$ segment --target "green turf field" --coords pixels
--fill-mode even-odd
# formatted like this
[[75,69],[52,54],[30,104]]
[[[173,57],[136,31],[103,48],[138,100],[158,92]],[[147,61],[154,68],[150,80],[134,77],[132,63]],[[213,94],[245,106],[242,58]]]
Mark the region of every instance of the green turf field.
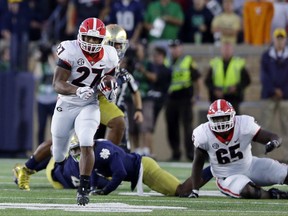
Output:
[[[49,184],[46,178],[44,170],[31,177],[31,191],[23,191],[19,190],[13,181],[12,170],[15,163],[23,163],[24,159],[0,159],[0,216],[41,216],[45,215],[54,216],[71,216],[75,215],[82,216],[102,215],[109,216],[111,215],[116,216],[140,216],[144,215],[151,216],[193,216],[191,215],[200,216],[204,215],[215,216],[219,215],[230,216],[250,215],[267,216],[288,215],[288,200],[243,200],[228,198],[221,195],[217,190],[214,180],[208,183],[200,192],[200,198],[196,199],[181,198],[175,197],[165,197],[152,192],[147,188],[145,188],[145,196],[137,196],[129,191],[129,183],[124,183],[114,192],[106,196],[92,196],[89,204],[84,207],[76,205],[76,190],[54,190]],[[160,163],[160,166],[172,173],[182,181],[191,173],[191,163]],[[275,186],[284,190],[288,190],[288,186]]]

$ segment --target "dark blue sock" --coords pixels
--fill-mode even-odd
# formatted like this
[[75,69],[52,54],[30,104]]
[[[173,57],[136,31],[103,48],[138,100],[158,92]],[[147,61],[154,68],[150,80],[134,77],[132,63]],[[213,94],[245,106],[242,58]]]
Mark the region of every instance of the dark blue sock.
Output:
[[35,169],[37,172],[42,170],[46,169],[47,166],[51,158],[52,157],[49,157],[45,159],[40,162],[38,162],[37,167],[36,165]]
[[37,166],[39,162],[35,160],[34,155],[32,155],[25,164],[27,168],[31,170],[35,170],[35,169]]

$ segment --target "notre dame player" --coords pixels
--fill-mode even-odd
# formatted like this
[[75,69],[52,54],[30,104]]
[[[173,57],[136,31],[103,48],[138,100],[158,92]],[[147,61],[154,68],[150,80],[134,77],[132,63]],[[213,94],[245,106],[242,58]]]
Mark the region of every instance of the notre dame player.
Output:
[[[126,111],[126,106],[124,100],[125,92],[127,88],[131,91],[136,112],[135,111],[134,120],[138,122],[143,122],[142,107],[142,103],[141,96],[134,78],[126,69],[120,67],[120,62],[119,66],[116,70],[115,75],[117,79],[118,85],[118,95],[117,99],[116,104],[108,102],[104,96],[99,97],[100,105],[101,125],[96,134],[95,138],[105,138],[106,126],[109,128],[108,133],[106,138],[116,144],[124,148],[124,150],[129,151],[130,149],[130,145],[128,137],[128,123]],[[122,27],[116,24],[110,24],[106,26],[106,44],[113,46],[116,50],[120,61],[122,60],[129,45],[126,32]]]
[[[93,166],[93,171],[90,180],[90,185],[92,189],[90,195],[106,195],[117,189],[122,181],[126,181],[131,182],[131,190],[137,189],[138,194],[141,195],[143,191],[143,183],[153,190],[168,196],[185,196],[190,194],[192,186],[190,176],[183,184],[174,176],[160,167],[158,163],[150,157],[142,156],[136,153],[127,153],[121,148],[112,143],[111,141],[102,139],[103,140],[95,140],[93,150],[94,150],[95,162]],[[50,149],[52,145],[52,141],[48,140],[39,145],[34,153],[39,163],[30,164],[26,164],[30,171],[31,175],[44,169],[46,169],[46,175],[48,180],[55,189],[71,189],[79,187],[79,165],[80,149],[79,142],[76,136],[72,136],[70,143],[70,153],[62,164],[56,163],[51,155]],[[208,167],[201,172],[202,186],[212,178],[210,167]],[[19,182],[24,180],[20,178],[26,178],[16,169],[14,169],[15,182],[19,184]]]

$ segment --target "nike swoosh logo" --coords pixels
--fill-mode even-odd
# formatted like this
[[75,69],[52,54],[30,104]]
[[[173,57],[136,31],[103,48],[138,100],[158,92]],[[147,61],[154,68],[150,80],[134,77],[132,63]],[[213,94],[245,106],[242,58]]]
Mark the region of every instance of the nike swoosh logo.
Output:
[[83,91],[81,90],[80,94],[82,94],[88,91],[89,90],[85,90]]
[[113,100],[112,95],[112,91],[111,91],[108,97],[108,100],[112,101]]
[[98,66],[103,67],[106,65],[104,63],[103,65],[101,64]]

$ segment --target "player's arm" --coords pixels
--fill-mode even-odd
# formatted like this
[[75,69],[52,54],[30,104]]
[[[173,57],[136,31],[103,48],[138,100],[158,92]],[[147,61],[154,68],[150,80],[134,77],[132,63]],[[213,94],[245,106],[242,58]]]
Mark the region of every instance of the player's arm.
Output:
[[[180,197],[189,197],[189,196],[191,193],[192,189],[193,189],[191,176],[190,176],[177,188],[177,192],[176,195],[178,195]],[[213,178],[213,176],[210,168],[212,167],[208,166],[202,170],[200,188],[202,187]]]
[[[71,73],[67,65],[67,68],[59,67],[61,66],[56,66],[56,67],[53,79],[53,86],[56,92],[60,94],[67,95],[76,94],[76,91],[78,87],[73,85],[69,83],[67,83],[67,81]],[[59,60],[60,62],[62,61],[60,60]]]
[[134,116],[134,120],[139,123],[143,122],[142,104],[142,100],[141,95],[138,89],[133,95],[132,93],[132,99],[134,104],[135,110]]
[[269,131],[265,130],[261,128],[260,128],[257,134],[254,136],[253,141],[260,143],[265,145],[265,153],[267,153],[271,151],[280,146],[282,142],[282,138],[280,137],[276,134]]
[[198,197],[199,191],[200,186],[201,188],[201,177],[202,171],[205,161],[206,156],[205,151],[199,148],[195,148],[194,159],[192,169],[192,177],[191,175],[192,183],[192,190],[191,197]]
[[109,158],[107,162],[109,163],[110,169],[112,172],[112,178],[104,188],[100,190],[96,190],[90,194],[94,195],[106,195],[117,189],[117,188],[125,178],[127,174],[127,173],[121,158],[118,154],[114,154],[113,157]]

